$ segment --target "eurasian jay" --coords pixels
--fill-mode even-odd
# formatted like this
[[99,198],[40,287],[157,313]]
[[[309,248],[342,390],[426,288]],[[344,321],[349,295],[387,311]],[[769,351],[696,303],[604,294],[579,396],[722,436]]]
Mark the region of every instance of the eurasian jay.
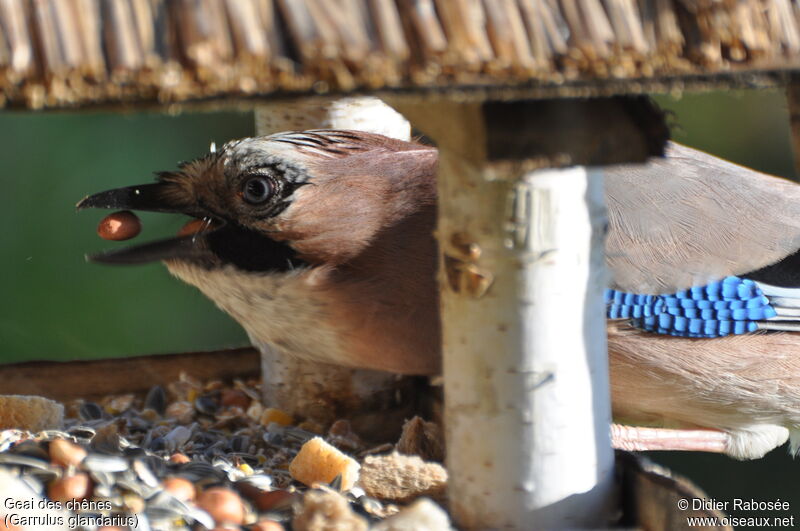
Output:
[[[197,287],[244,327],[255,346],[273,345],[306,359],[406,374],[437,374],[440,370],[440,331],[436,277],[437,249],[433,235],[436,213],[435,148],[355,131],[316,130],[234,141],[173,171],[160,173],[156,183],[110,190],[84,198],[77,207],[122,208],[186,214],[206,221],[199,232],[91,256],[95,262],[127,264],[163,260],[174,275]],[[614,417],[619,421],[701,431],[680,431],[675,448],[699,449],[722,445],[721,450],[737,458],[757,458],[792,437],[792,452],[797,449],[800,420],[800,339],[792,334],[800,317],[800,216],[800,185],[759,173],[686,147],[670,144],[665,158],[638,165],[611,167],[605,175],[609,220],[607,259],[612,279],[607,294],[609,351]]]

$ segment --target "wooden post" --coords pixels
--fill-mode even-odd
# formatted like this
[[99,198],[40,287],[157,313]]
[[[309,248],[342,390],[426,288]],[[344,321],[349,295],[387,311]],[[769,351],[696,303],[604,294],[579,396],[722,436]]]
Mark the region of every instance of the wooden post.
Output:
[[794,155],[795,169],[796,174],[800,176],[800,75],[794,73],[790,78],[789,82],[786,87],[786,94],[789,117],[790,122],[792,150]]
[[434,138],[440,148],[438,237],[442,253],[441,289],[444,354],[445,418],[450,508],[457,523],[468,529],[501,528],[520,529],[606,527],[613,503],[613,456],[609,439],[610,407],[603,294],[606,283],[603,253],[605,215],[602,169],[596,165],[641,160],[658,150],[640,127],[648,122],[650,105],[640,100],[613,100],[491,103],[417,102],[399,99],[391,102],[416,126]]
[[[325,424],[335,419],[337,415],[371,410],[374,404],[392,400],[398,376],[380,371],[359,370],[299,359],[270,345],[261,353],[265,403],[293,414]],[[284,131],[328,128],[364,130],[406,140],[410,139],[410,125],[400,114],[377,98],[371,97],[350,97],[346,98],[324,98],[283,101],[260,105],[255,112],[256,134],[267,135]]]
[[404,140],[409,140],[411,136],[411,128],[409,122],[399,113],[376,97],[361,96],[336,98],[327,97],[311,98],[265,103],[258,106],[255,111],[256,131],[260,136],[287,131],[300,131],[312,129],[345,129],[366,131]]

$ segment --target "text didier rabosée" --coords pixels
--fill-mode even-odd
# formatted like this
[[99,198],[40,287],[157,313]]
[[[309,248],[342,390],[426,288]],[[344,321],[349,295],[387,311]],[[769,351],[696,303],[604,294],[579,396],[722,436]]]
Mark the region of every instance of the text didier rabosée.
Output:
[[734,498],[730,500],[720,500],[713,498],[692,498],[690,507],[694,510],[716,510],[729,512],[742,511],[786,511],[790,510],[790,502],[785,500],[778,499],[772,500],[762,500]]

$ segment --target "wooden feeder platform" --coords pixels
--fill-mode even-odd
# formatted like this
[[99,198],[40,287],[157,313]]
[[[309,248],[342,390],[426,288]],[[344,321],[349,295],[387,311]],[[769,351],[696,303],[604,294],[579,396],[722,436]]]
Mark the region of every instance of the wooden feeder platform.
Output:
[[760,86],[777,84],[800,60],[800,8],[795,0],[504,0],[492,2],[461,0],[72,0],[11,0],[0,3],[0,104],[7,107],[64,108],[89,105],[154,104],[213,101],[232,102],[266,97],[384,91],[422,93],[446,93],[448,97],[563,97],[708,88],[716,86]]
[[[532,105],[556,108],[553,100],[739,87],[788,87],[796,142],[800,135],[800,86],[793,82],[800,63],[800,0],[102,0],[0,0],[0,107],[13,110],[116,109],[259,108],[277,100],[369,94],[386,98],[412,121],[429,118],[431,105],[445,106],[459,119],[443,116],[429,122],[454,176],[462,162],[481,186],[493,170],[513,179],[520,169],[497,162],[527,158],[525,139],[518,145],[502,141],[501,124],[491,122],[484,110],[502,100],[545,100],[504,109],[518,116],[541,116]],[[250,348],[237,351],[96,361],[22,363],[0,368],[5,393],[38,394],[59,400],[94,399],[116,393],[142,394],[155,384],[168,385],[187,370],[193,379],[229,381],[253,376],[259,369],[259,355]],[[689,516],[723,516],[714,512],[676,512],[677,499],[705,496],[689,484],[629,454],[617,454],[616,484],[621,487],[624,525],[671,529]],[[657,112],[639,124],[642,113],[611,112],[641,144],[616,136],[620,149],[596,159],[603,142],[573,148],[555,144],[538,167],[640,161],[663,149],[665,127]],[[597,116],[566,125],[596,138],[623,128]],[[447,138],[447,128],[466,129],[477,123],[487,145],[472,145],[472,139]],[[643,98],[621,98],[623,108],[646,108]],[[619,103],[608,97],[597,106],[588,100],[594,111]],[[555,113],[547,127],[557,128],[562,121]],[[460,521],[464,527],[481,527],[481,521]],[[89,385],[92,389],[78,398],[74,390]],[[493,154],[492,145],[513,151]],[[637,152],[623,150],[634,145],[644,146]],[[555,156],[566,151],[575,158]]]

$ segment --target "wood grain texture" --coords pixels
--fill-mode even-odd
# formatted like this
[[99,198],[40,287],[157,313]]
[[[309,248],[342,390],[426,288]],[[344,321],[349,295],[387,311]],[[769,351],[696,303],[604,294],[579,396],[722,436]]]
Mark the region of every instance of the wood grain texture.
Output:
[[[620,492],[622,517],[618,524],[622,527],[653,529],[686,529],[686,519],[690,517],[701,518],[714,518],[721,522],[726,515],[718,510],[691,507],[687,510],[679,510],[678,501],[685,499],[709,499],[708,495],[685,477],[679,476],[639,455],[634,453],[620,451],[616,453],[616,462],[621,485]],[[721,524],[714,526],[698,526],[697,529],[731,531],[732,527]]]
[[3,394],[37,395],[61,401],[79,398],[89,398],[112,394],[138,393],[145,392],[155,385],[164,385],[177,380],[182,372],[201,381],[214,379],[229,380],[235,378],[258,377],[260,368],[259,354],[251,347],[228,350],[174,354],[141,356],[125,358],[61,362],[41,361],[0,365],[0,388]]
[[637,79],[630,92],[643,91],[642,84],[664,83],[664,89],[681,88],[696,75],[719,74],[728,80],[737,72],[792,70],[800,66],[800,0],[740,0],[733,2],[682,0],[57,0],[0,0],[0,106],[39,108],[128,103],[167,105],[177,102],[288,94],[335,93],[382,89],[470,89],[514,86],[529,96],[548,86],[559,96],[609,94],[609,83]]

